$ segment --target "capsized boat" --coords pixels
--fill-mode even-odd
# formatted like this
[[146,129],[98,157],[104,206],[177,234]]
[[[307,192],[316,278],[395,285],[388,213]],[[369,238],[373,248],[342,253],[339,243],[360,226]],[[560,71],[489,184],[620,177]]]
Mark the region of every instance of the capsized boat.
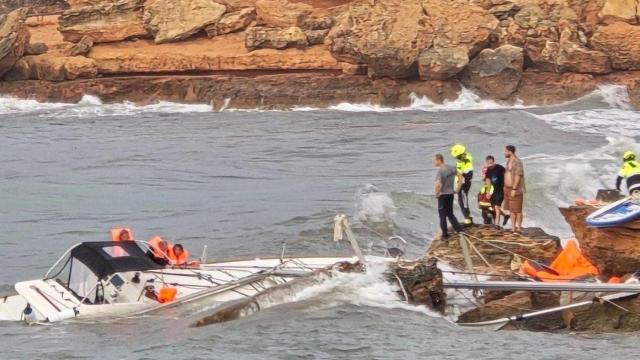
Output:
[[147,243],[134,241],[109,242],[84,242],[71,247],[49,270],[42,279],[19,282],[15,284],[15,293],[0,295],[0,321],[24,321],[28,323],[55,322],[75,318],[91,319],[123,317],[147,314],[164,308],[178,306],[207,297],[207,302],[220,303],[237,300],[254,295],[271,287],[283,284],[295,278],[321,268],[326,268],[338,262],[358,262],[357,257],[297,257],[261,259],[203,264],[196,267],[165,267],[154,262],[145,251]]
[[622,225],[636,219],[640,218],[640,199],[632,197],[627,197],[602,208],[589,215],[586,220],[587,224],[593,227],[610,227]]

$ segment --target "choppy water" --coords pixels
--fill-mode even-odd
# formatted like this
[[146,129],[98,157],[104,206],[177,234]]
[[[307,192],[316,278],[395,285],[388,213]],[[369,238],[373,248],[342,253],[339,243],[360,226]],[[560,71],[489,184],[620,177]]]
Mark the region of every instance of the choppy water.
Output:
[[[561,106],[543,108],[507,107],[481,100],[465,90],[457,101],[438,106],[419,98],[407,109],[389,109],[363,105],[342,104],[327,110],[303,108],[290,112],[209,112],[209,107],[164,103],[143,107],[126,104],[105,105],[88,96],[79,104],[45,104],[0,98],[0,255],[4,271],[0,272],[0,288],[21,280],[40,277],[65,249],[76,242],[107,239],[110,227],[124,225],[132,227],[137,238],[144,239],[156,234],[186,244],[194,255],[208,244],[209,258],[278,255],[284,241],[290,254],[345,254],[348,248],[332,243],[331,219],[337,211],[351,214],[359,228],[364,225],[382,232],[399,234],[409,240],[409,255],[419,256],[436,230],[436,214],[432,192],[433,169],[429,158],[455,142],[464,142],[479,163],[488,153],[502,160],[502,149],[508,142],[516,145],[527,171],[526,225],[535,225],[564,238],[572,236],[556,208],[580,196],[593,196],[598,188],[613,187],[620,153],[630,148],[640,151],[640,113],[630,110],[623,88],[608,86],[581,100]],[[240,321],[195,330],[185,327],[196,315],[168,314],[164,316],[97,324],[72,322],[50,326],[34,326],[0,323],[2,358],[105,358],[158,359],[167,358],[304,359],[495,358],[514,359],[635,358],[640,352],[636,334],[598,336],[558,335],[461,329],[418,308],[399,307],[389,286],[370,277],[330,284],[316,293],[307,294],[297,303],[279,306]],[[379,253],[383,239],[369,232],[360,232],[360,241],[370,252]]]

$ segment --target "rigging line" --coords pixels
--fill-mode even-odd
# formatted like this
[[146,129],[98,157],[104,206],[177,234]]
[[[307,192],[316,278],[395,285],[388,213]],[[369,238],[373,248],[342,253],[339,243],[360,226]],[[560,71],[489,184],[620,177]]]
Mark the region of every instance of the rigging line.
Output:
[[492,271],[496,271],[496,270],[481,253],[477,248],[472,242],[473,241],[464,240],[461,241],[468,241],[468,243],[470,246],[484,262]]
[[479,241],[484,242],[488,245],[498,249],[504,251],[513,255],[517,255],[522,258],[529,261],[533,262],[536,264],[540,265],[546,269],[550,269],[554,272],[556,271],[552,269],[548,266],[542,263],[541,262],[512,251],[491,243],[491,242],[484,240],[469,234],[463,232],[465,235],[469,237]]

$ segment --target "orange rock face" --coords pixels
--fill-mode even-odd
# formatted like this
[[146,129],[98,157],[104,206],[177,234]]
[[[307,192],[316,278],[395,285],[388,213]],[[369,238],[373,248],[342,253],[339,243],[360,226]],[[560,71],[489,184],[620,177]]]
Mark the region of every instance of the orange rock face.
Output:
[[594,49],[604,52],[610,56],[613,68],[619,70],[635,70],[640,69],[640,26],[631,25],[624,22],[615,22],[617,23],[600,28],[596,31],[591,39],[591,43]]
[[623,227],[618,227],[599,229],[588,227],[586,223],[586,217],[598,209],[588,206],[570,206],[572,207],[559,209],[574,232],[584,254],[603,274],[620,276],[640,270],[640,225],[640,221],[633,222]]
[[265,49],[248,52],[244,45],[244,35],[239,33],[210,38],[199,38],[178,43],[156,44],[147,40],[109,44],[103,44],[95,45],[88,56],[95,60],[100,73],[105,74],[132,73],[163,73],[217,71],[294,70],[340,70],[339,64],[323,46],[316,46],[304,50],[294,49],[279,50]]

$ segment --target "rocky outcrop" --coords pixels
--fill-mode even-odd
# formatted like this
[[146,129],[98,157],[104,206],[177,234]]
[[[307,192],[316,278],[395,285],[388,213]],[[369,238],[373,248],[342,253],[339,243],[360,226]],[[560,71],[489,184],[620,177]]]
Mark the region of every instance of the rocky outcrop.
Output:
[[92,47],[93,47],[94,43],[93,39],[89,36],[85,36],[72,46],[66,51],[66,55],[71,57],[78,56],[84,56],[88,54]]
[[[512,277],[512,263],[515,259],[514,254],[518,254],[545,263],[549,263],[556,257],[560,244],[559,238],[545,233],[542,229],[536,228],[525,229],[522,235],[515,235],[510,231],[498,229],[492,226],[479,225],[464,230],[469,236],[469,240],[482,256],[475,252],[471,253],[472,262],[476,271],[480,273],[507,274]],[[426,256],[433,256],[458,269],[466,269],[466,264],[463,257],[459,241],[451,240],[447,243],[435,241],[427,251]]]
[[498,21],[495,16],[482,8],[474,5],[470,5],[467,1],[459,0],[422,0],[422,6],[435,35],[433,42],[434,48],[465,47],[468,51],[468,55],[470,58],[478,54],[481,50],[489,45],[490,39],[495,33],[498,27]]
[[603,274],[620,276],[640,270],[640,248],[638,244],[640,240],[640,220],[622,227],[604,228],[600,229],[588,227],[586,223],[586,217],[598,209],[591,206],[572,206],[560,209],[567,222],[571,227],[579,243],[584,254]]
[[42,43],[30,43],[25,46],[24,53],[24,55],[40,55],[45,53],[48,51],[48,47],[46,44]]
[[423,12],[422,5],[417,1],[383,0],[372,2],[365,0],[355,0],[349,7],[347,15],[343,17],[330,34],[330,46],[333,56],[340,61],[356,64],[367,64],[369,76],[377,78],[381,77],[402,78],[411,77],[417,75],[416,61],[421,51],[430,46],[433,40],[433,31]]
[[217,23],[222,17],[226,11],[226,7],[212,0],[149,0],[145,3],[144,16],[144,25],[148,32],[154,36],[154,40],[157,44],[183,40],[200,31],[209,25]]
[[212,37],[239,31],[245,29],[249,24],[255,20],[256,16],[255,8],[251,7],[246,8],[233,12],[228,12],[217,22],[206,27],[205,30],[208,36]]
[[599,51],[589,49],[570,41],[555,42],[543,39],[532,39],[526,44],[527,54],[534,64],[537,69],[545,71],[582,73],[601,74],[605,74],[611,72],[611,63],[608,56],[604,53]]
[[501,100],[505,100],[511,97],[518,87],[522,76],[524,56],[522,48],[509,45],[504,45],[496,49],[485,49],[471,61],[460,77],[461,81],[467,86],[478,91],[486,96],[489,95]]
[[11,69],[15,62],[23,56],[25,48],[29,42],[30,36],[25,24],[27,9],[17,9],[5,15],[0,15],[0,78]]
[[447,48],[440,48],[432,47],[422,52],[418,58],[418,70],[421,79],[427,80],[431,79],[440,80],[444,80],[455,76],[466,67],[469,62],[468,51],[466,47],[462,46]]
[[436,102],[455,99],[460,88],[456,83],[429,81],[409,82],[386,79],[373,80],[365,76],[351,76],[319,71],[297,72],[293,71],[277,74],[255,72],[246,72],[242,75],[224,74],[201,76],[175,76],[111,77],[61,82],[31,81],[10,81],[0,82],[0,93],[43,101],[79,102],[84,94],[92,94],[98,96],[105,102],[116,102],[129,101],[141,104],[153,103],[159,101],[168,101],[190,103],[211,103],[214,109],[220,109],[228,98],[228,106],[241,109],[290,109],[296,106],[305,105],[324,107],[340,104],[346,99],[354,103],[368,103],[386,106],[408,106],[411,102],[409,95],[424,96]]
[[65,0],[0,0],[0,14],[6,14],[14,10],[22,8],[28,8],[28,15],[47,14],[58,12],[67,9],[69,6]]
[[59,30],[66,41],[77,42],[85,36],[90,36],[95,43],[114,42],[136,37],[146,37],[147,33],[143,26],[142,18],[143,14],[143,6],[144,0],[119,0],[119,1],[74,9],[66,11],[59,17]]
[[[443,279],[442,272],[437,266],[437,258],[424,258],[414,261],[401,261],[389,264],[389,270],[392,274],[386,278],[391,283],[401,282],[402,288],[406,291],[406,301],[413,304],[420,305],[424,305],[431,309],[444,313],[446,302],[446,294],[443,288]],[[404,297],[405,293],[401,291],[399,295]]]
[[313,7],[304,3],[294,2],[290,2],[286,0],[257,0],[255,3],[256,12],[259,20],[262,24],[271,27],[283,28],[296,27],[303,27],[305,21],[313,14]]
[[83,78],[92,78],[97,76],[97,68],[95,62],[91,59],[83,57],[67,57],[47,54],[35,56],[26,56],[19,60],[6,76],[8,80],[16,81],[17,80],[37,80],[58,81],[73,80]]
[[593,48],[607,54],[610,57],[613,69],[622,70],[633,70],[640,69],[640,26],[635,26],[622,22],[616,22],[616,23],[606,26],[600,28],[595,32],[590,40]]
[[601,10],[598,14],[599,19],[604,23],[607,24],[613,23],[619,21],[623,21],[632,24],[637,23],[637,10],[638,0],[606,0]]
[[261,27],[253,27],[247,30],[245,40],[245,45],[248,50],[251,51],[259,49],[281,49],[292,48],[303,49],[309,46],[309,43],[303,30],[298,27],[292,27],[284,29]]

